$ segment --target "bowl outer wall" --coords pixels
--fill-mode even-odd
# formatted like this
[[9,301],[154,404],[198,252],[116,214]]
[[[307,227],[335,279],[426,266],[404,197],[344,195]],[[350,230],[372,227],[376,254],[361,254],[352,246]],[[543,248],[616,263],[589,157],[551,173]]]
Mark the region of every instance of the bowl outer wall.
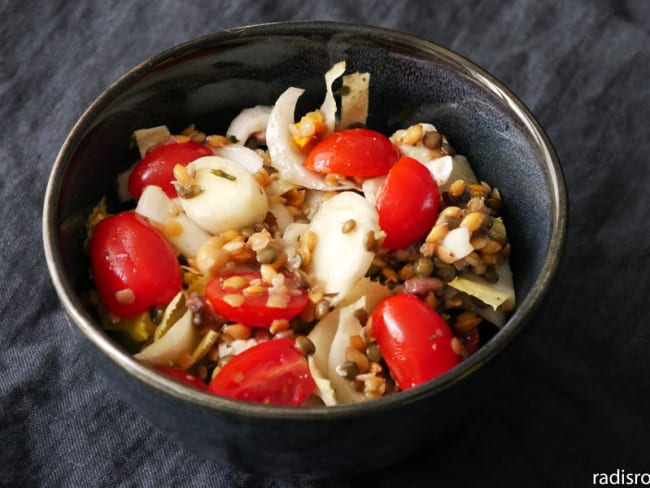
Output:
[[[44,212],[44,237],[48,265],[60,299],[96,363],[146,419],[174,438],[212,458],[273,474],[313,477],[358,470],[360,465],[368,468],[398,459],[465,414],[465,407],[481,394],[480,375],[471,374],[507,345],[539,306],[557,269],[566,231],[566,193],[559,163],[545,134],[523,105],[508,90],[481,69],[456,54],[412,36],[378,28],[322,22],[293,22],[246,27],[214,34],[171,49],[133,69],[104,92],[82,116],[61,149],[48,184]],[[91,312],[84,307],[83,293],[87,288],[87,263],[81,260],[81,231],[88,211],[104,194],[114,201],[114,176],[131,165],[137,156],[119,141],[129,141],[133,129],[165,123],[177,131],[192,122],[207,132],[223,132],[231,118],[243,107],[271,103],[290,85],[306,88],[297,113],[319,106],[324,91],[323,74],[333,63],[346,58],[348,69],[371,72],[370,126],[387,132],[420,121],[433,121],[461,153],[468,156],[480,178],[499,186],[507,206],[505,218],[513,248],[512,262],[520,305],[505,327],[484,347],[455,370],[421,387],[367,404],[298,410],[243,404],[192,391],[139,364],[97,326]]]

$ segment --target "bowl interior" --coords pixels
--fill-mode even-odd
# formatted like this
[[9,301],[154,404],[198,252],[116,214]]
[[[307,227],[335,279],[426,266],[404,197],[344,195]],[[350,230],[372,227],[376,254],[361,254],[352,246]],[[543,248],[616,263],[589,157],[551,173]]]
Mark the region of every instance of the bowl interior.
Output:
[[306,89],[299,103],[297,114],[319,107],[324,95],[324,73],[337,61],[346,60],[348,71],[366,71],[371,74],[369,127],[388,133],[416,122],[431,122],[447,135],[452,145],[469,159],[479,177],[500,189],[505,202],[505,220],[512,245],[512,264],[519,308],[511,320],[492,340],[493,346],[480,351],[458,370],[460,375],[486,360],[515,333],[538,304],[555,269],[564,238],[565,200],[562,176],[552,148],[526,109],[489,75],[462,58],[446,50],[410,36],[381,29],[326,23],[269,24],[223,32],[178,46],[133,69],[101,95],[78,122],[59,155],[49,185],[44,218],[47,251],[51,272],[60,280],[62,297],[86,316],[92,316],[84,298],[89,286],[87,261],[82,251],[83,229],[88,212],[105,195],[111,204],[116,204],[115,176],[134,163],[138,155],[130,143],[133,130],[163,124],[178,132],[191,123],[206,133],[223,133],[231,119],[242,109],[259,104],[270,105],[289,85]]

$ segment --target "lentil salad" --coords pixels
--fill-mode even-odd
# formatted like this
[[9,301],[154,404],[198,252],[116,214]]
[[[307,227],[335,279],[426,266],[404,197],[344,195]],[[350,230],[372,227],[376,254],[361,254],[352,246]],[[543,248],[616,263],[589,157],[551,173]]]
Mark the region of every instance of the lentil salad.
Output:
[[[477,179],[467,159],[456,153],[446,136],[428,122],[413,124],[388,136],[366,127],[370,73],[345,73],[345,62],[337,63],[325,74],[326,94],[322,105],[295,121],[294,111],[303,90],[292,86],[282,93],[273,106],[247,107],[232,121],[225,134],[206,134],[193,125],[174,135],[165,125],[137,130],[133,135],[141,156],[134,166],[118,178],[118,192],[125,202],[136,202],[134,209],[110,215],[104,199],[89,216],[87,241],[96,289],[90,294],[103,326],[142,361],[176,379],[215,394],[252,402],[298,406],[366,401],[415,386],[442,374],[476,351],[501,326],[516,304],[508,259],[510,248],[501,214],[503,203],[499,190]],[[340,78],[341,88],[336,94],[333,88]]]

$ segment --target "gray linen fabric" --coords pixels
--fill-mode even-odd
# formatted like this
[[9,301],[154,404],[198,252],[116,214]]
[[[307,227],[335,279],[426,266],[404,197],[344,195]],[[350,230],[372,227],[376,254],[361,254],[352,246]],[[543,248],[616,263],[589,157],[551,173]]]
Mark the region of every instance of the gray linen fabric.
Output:
[[[610,1],[430,1],[298,2],[294,0],[77,2],[0,0],[0,119],[4,124],[0,149],[0,274],[4,280],[0,293],[0,485],[9,487],[218,486],[314,487],[393,486],[591,486],[594,473],[650,472],[650,381],[647,371],[650,354],[650,198],[648,117],[650,105],[650,1]],[[131,67],[159,51],[204,34],[244,24],[291,19],[345,20],[399,29],[441,44],[475,61],[510,87],[538,117],[557,149],[566,175],[570,199],[570,239],[555,290],[529,328],[488,369],[494,380],[494,391],[477,417],[469,418],[464,426],[399,464],[351,479],[299,482],[261,477],[213,464],[171,443],[111,391],[74,340],[47,274],[41,244],[41,208],[47,177],[58,150],[77,118],[102,90]]]

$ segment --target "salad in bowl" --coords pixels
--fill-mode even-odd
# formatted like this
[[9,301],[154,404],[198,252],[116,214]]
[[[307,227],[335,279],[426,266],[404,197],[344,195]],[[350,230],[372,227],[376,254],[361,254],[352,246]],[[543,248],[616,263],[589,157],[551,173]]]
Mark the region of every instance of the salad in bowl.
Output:
[[304,88],[290,86],[270,105],[245,106],[222,134],[207,134],[193,124],[176,135],[165,125],[141,128],[132,135],[141,157],[116,180],[121,206],[109,209],[105,200],[99,201],[87,222],[86,250],[89,254],[94,287],[90,298],[103,326],[140,361],[177,380],[213,394],[242,401],[287,406],[335,405],[368,401],[418,386],[448,372],[488,341],[517,306],[509,260],[510,246],[501,212],[504,204],[498,189],[477,178],[468,159],[458,153],[435,121],[423,120],[386,135],[368,126],[370,73],[348,73],[343,60],[324,73],[326,90],[321,105],[296,116],[296,108]]

